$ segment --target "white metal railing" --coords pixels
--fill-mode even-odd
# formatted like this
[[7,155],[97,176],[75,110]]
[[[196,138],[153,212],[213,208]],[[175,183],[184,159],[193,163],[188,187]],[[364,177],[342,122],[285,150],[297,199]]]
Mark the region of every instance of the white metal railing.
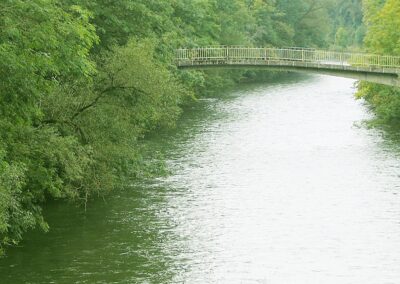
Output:
[[190,48],[184,48],[176,50],[176,61],[178,66],[189,65],[212,64],[233,64],[243,62],[254,62],[254,64],[260,64],[260,60],[266,62],[276,61],[312,63],[320,65],[335,65],[361,67],[374,68],[383,68],[398,69],[400,74],[400,56],[389,56],[369,54],[318,50],[303,48],[263,48],[237,47],[212,47]]

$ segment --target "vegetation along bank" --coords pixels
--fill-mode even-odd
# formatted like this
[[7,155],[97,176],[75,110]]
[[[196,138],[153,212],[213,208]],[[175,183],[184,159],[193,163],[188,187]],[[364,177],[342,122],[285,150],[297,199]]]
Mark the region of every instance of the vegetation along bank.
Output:
[[[396,0],[345,0],[278,0],[274,1],[258,0],[124,0],[118,1],[96,0],[5,0],[0,3],[0,248],[19,243],[26,231],[39,226],[45,231],[49,229],[42,215],[42,208],[48,200],[71,200],[84,205],[92,197],[104,195],[125,185],[135,179],[159,174],[164,169],[156,152],[153,157],[146,156],[143,141],[147,134],[165,127],[173,127],[185,104],[190,104],[199,96],[208,96],[228,86],[247,80],[262,80],[271,74],[265,72],[226,70],[178,72],[173,64],[174,50],[179,47],[188,47],[218,45],[330,47],[338,49],[360,49],[366,33],[365,44],[369,52],[399,54],[400,3]],[[400,97],[397,89],[362,83],[358,94],[369,102],[376,112],[380,121],[396,123],[400,116]]]

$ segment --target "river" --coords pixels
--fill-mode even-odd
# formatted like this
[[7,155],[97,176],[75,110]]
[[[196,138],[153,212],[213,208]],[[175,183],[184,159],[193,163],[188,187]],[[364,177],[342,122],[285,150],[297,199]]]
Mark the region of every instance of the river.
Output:
[[246,85],[213,99],[205,99],[188,109],[175,130],[158,134],[148,142],[165,155],[172,173],[167,177],[136,184],[126,190],[105,199],[100,199],[90,203],[86,211],[71,204],[51,204],[46,209],[46,217],[51,227],[50,233],[30,232],[19,247],[10,249],[6,258],[0,260],[0,283],[250,283],[287,284],[334,283],[393,284],[400,283],[400,146],[375,129],[369,129],[362,124],[372,116],[363,102],[354,100],[355,89],[353,80],[322,76],[292,75],[272,83]]

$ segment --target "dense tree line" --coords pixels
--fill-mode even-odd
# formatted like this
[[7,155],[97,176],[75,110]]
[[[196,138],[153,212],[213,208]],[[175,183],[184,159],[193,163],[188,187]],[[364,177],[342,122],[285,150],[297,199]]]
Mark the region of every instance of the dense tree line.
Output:
[[[365,40],[365,47],[367,51],[374,53],[400,56],[400,1],[396,0],[363,0],[364,18],[364,22],[367,29]],[[376,114],[376,118],[373,122],[378,125],[385,126],[391,126],[392,129],[397,129],[400,122],[400,88],[383,86],[364,82],[360,84],[358,96],[364,98],[370,105]]]
[[[105,194],[134,178],[151,175],[159,169],[159,165],[144,157],[141,140],[148,133],[163,127],[172,127],[179,116],[182,106],[194,97],[238,80],[247,74],[243,72],[214,71],[209,73],[199,72],[178,72],[173,64],[174,49],[181,46],[229,45],[280,46],[302,45],[313,46],[327,46],[329,38],[329,26],[326,20],[332,1],[328,0],[133,0],[2,0],[0,5],[0,249],[19,242],[24,232],[38,226],[47,231],[48,227],[42,215],[42,206],[48,199],[64,199],[85,203],[90,197]],[[373,43],[372,32],[369,37]]]
[[362,0],[340,0],[335,3],[329,11],[329,13],[333,22],[333,26],[331,30],[330,41],[332,42],[335,49],[344,49],[349,50],[349,48],[358,49],[362,49],[365,32],[365,26],[363,23],[363,17]]

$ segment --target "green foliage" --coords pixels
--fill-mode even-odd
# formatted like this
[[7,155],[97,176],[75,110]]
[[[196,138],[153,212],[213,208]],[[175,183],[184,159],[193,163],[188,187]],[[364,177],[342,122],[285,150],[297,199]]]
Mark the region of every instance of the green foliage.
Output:
[[283,17],[285,24],[293,28],[293,43],[298,46],[307,47],[317,47],[326,46],[328,42],[328,35],[330,31],[330,22],[328,12],[332,5],[332,0],[300,0],[296,1],[290,0],[276,0],[278,10],[284,12],[284,17]]
[[[250,12],[254,21],[253,27],[251,31],[252,36],[252,40],[256,46],[264,46],[268,45],[277,46],[282,46],[292,44],[295,33],[295,27],[286,22],[285,21],[285,12],[279,11],[277,6],[272,3],[274,2],[257,0],[258,1],[252,1],[249,5]],[[287,10],[286,13],[290,13]]]
[[75,184],[79,181],[79,172],[83,172],[85,167],[85,158],[81,153],[87,150],[80,144],[74,136],[63,135],[52,127],[40,123],[46,115],[42,106],[45,100],[62,85],[68,82],[82,82],[89,83],[96,71],[94,62],[89,59],[90,50],[97,39],[94,28],[89,22],[89,14],[76,6],[72,6],[67,9],[61,9],[56,1],[46,0],[21,1],[17,0],[8,0],[0,3],[0,74],[2,78],[0,85],[0,144],[1,148],[0,163],[0,190],[1,194],[0,219],[0,245],[17,243],[21,238],[24,231],[37,225],[46,228],[41,213],[40,203],[49,195],[55,198],[74,195]]
[[171,19],[174,11],[173,6],[175,1],[145,0],[121,0],[117,1],[103,0],[67,0],[61,2],[65,5],[78,5],[90,11],[93,16],[92,22],[95,27],[100,40],[101,44],[95,47],[95,53],[104,49],[108,50],[115,45],[125,45],[129,40],[133,36],[140,39],[152,37],[161,39],[168,36],[168,34],[176,32],[176,28],[173,24]]
[[[400,25],[400,2],[396,0],[364,0],[365,22],[368,30],[366,35],[365,42],[366,48],[371,52],[382,54],[400,55],[400,32],[398,28]],[[358,97],[363,98],[368,102],[376,114],[375,124],[384,125],[389,125],[397,129],[400,124],[400,89],[398,88],[379,85],[368,83],[362,83],[359,87]]]
[[341,0],[336,2],[334,6],[330,10],[330,14],[333,21],[333,26],[332,31],[330,36],[331,38],[330,40],[335,48],[352,48],[357,49],[362,46],[365,33],[365,27],[363,23],[363,19],[362,0]]
[[388,87],[364,82],[360,84],[358,93],[357,94],[357,98],[363,98],[368,101],[370,105],[373,110],[377,115],[376,119],[373,122],[373,124],[378,125],[388,124],[389,125],[398,127],[400,123],[400,90],[395,87]]
[[37,107],[36,102],[56,85],[82,76],[86,77],[95,71],[94,65],[87,57],[92,46],[97,39],[93,26],[88,23],[88,15],[77,7],[71,7],[67,12],[57,7],[56,1],[46,0],[24,1],[8,0],[0,4],[0,67],[0,75],[3,79],[0,85],[0,93],[1,99],[0,112],[1,116],[25,119],[32,119],[40,115],[40,111]]
[[[380,10],[378,10],[376,14],[366,16],[368,30],[365,42],[368,49],[381,54],[400,54],[400,32],[399,28],[400,24],[400,5],[399,1],[393,0],[387,0]],[[372,9],[377,9],[376,6]]]
[[[140,146],[137,141],[150,131],[163,127],[172,127],[180,114],[179,104],[190,93],[171,75],[166,66],[153,60],[156,45],[150,41],[142,41],[130,40],[126,46],[113,48],[105,57],[99,69],[99,75],[96,79],[96,86],[89,97],[82,97],[83,102],[82,107],[71,116],[85,134],[85,142],[91,145],[94,150],[94,158],[96,167],[89,171],[87,181],[92,182],[96,180],[97,188],[101,185],[102,190],[107,190],[119,185],[118,181],[121,177],[145,175],[141,153],[137,150]],[[100,164],[101,174],[98,173]]]

